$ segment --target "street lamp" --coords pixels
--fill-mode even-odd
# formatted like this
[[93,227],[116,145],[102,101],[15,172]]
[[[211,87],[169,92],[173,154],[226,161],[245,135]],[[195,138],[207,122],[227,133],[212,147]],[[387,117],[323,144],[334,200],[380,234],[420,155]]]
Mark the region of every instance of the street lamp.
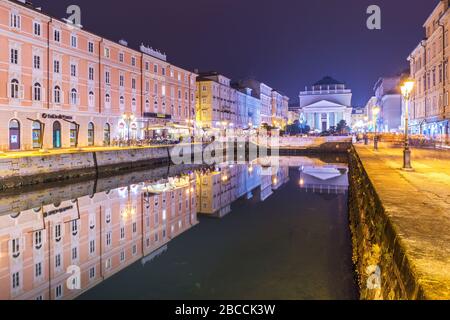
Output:
[[128,114],[124,113],[122,117],[122,119],[126,122],[127,126],[127,143],[129,147],[131,142],[130,139],[130,130],[131,124],[135,119],[135,118],[134,114]]
[[404,144],[404,157],[403,170],[412,170],[411,159],[411,151],[409,147],[409,102],[412,92],[414,88],[414,80],[408,79],[401,85],[401,90],[403,97],[405,101],[405,121]]
[[373,115],[374,125],[374,149],[377,150],[378,150],[378,138],[377,129],[378,115],[380,112],[380,108],[377,106],[375,106],[372,111]]

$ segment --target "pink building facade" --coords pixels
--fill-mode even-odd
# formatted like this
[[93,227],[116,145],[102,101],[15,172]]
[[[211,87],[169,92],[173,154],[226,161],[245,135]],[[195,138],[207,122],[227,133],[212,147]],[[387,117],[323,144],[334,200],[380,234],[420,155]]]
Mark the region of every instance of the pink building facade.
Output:
[[[197,224],[196,188],[195,175],[171,179],[160,183],[143,183],[96,194],[20,212],[15,215],[0,215],[0,300],[52,300],[73,299],[113,275],[139,260],[144,263],[165,250],[168,242]],[[80,271],[79,276],[72,273]]]
[[195,74],[166,62],[166,56],[152,49],[141,46],[140,51],[130,49],[124,41],[116,43],[48,15],[20,1],[0,1],[0,102],[0,126],[6,130],[0,130],[0,151],[67,148],[97,146],[109,146],[114,140],[143,139],[161,132],[167,134],[189,129],[186,124],[195,117]]

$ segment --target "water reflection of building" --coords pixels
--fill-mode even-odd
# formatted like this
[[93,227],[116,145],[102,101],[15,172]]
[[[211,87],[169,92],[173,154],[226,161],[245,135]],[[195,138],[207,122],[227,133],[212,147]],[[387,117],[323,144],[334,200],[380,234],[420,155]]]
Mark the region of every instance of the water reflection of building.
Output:
[[[162,183],[150,184],[143,183],[96,194],[28,210],[15,214],[0,216],[0,299],[72,299],[140,259],[151,256],[166,246],[170,240],[197,224],[195,188],[195,181],[192,176],[166,180]],[[70,290],[66,283],[71,275],[68,271],[76,270],[76,266],[80,268],[80,290]]]
[[308,192],[331,194],[340,194],[345,193],[348,189],[349,184],[348,177],[348,169],[346,166],[332,165],[326,166],[304,166],[300,167],[300,179],[299,183],[301,188]]
[[[197,201],[200,213],[211,216],[218,217],[222,217],[231,211],[231,204],[236,200],[244,196],[248,199],[252,199],[254,190],[261,186],[261,182],[263,178],[261,166],[256,164],[249,164],[245,165],[222,165],[210,170],[197,171]],[[271,178],[269,174],[268,178],[270,190],[272,185]]]
[[198,212],[204,214],[222,217],[231,211],[231,204],[237,197],[236,191],[237,181],[237,166],[222,165],[212,169],[210,169],[197,172],[197,194]]

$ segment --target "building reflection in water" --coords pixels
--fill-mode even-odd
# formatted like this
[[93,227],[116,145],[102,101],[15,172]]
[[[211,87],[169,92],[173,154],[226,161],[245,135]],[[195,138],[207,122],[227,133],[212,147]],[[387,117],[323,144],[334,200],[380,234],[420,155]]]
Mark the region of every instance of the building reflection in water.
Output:
[[348,190],[349,185],[348,176],[348,167],[341,165],[329,165],[325,166],[300,166],[300,177],[299,186],[306,192],[311,192],[325,194],[345,194]]
[[[197,219],[195,174],[175,178],[171,178],[152,184],[142,183],[98,193],[59,203],[23,211],[17,214],[0,216],[0,243],[1,247],[0,266],[0,299],[72,299],[140,259],[147,259],[166,245],[169,241],[198,223]],[[66,273],[72,271],[77,272],[77,266],[81,272],[80,277]],[[77,288],[78,283],[81,290],[71,290],[67,288]]]
[[[342,165],[324,167],[321,161],[298,157],[294,158],[280,158],[279,166],[270,167],[262,165],[258,160],[245,165],[226,164],[189,171],[177,172],[174,177],[154,178],[155,172],[151,173],[152,179],[147,182],[137,182],[135,173],[129,177],[108,178],[104,181],[86,182],[75,187],[61,186],[65,193],[58,192],[58,203],[51,203],[42,190],[26,194],[28,201],[18,204],[17,194],[0,198],[0,288],[0,300],[17,299],[73,299],[123,269],[136,262],[148,263],[166,251],[171,240],[198,224],[197,213],[213,217],[222,217],[229,213],[233,202],[241,198],[264,201],[289,181],[289,167],[300,167],[300,186],[308,191],[333,192],[343,192],[348,187],[347,167]],[[123,182],[126,187],[104,188],[115,184],[114,179]],[[89,195],[79,194],[85,190],[95,190]],[[141,175],[144,180],[150,172]],[[22,208],[16,211],[9,208],[17,208]],[[25,205],[37,207],[31,209]]]

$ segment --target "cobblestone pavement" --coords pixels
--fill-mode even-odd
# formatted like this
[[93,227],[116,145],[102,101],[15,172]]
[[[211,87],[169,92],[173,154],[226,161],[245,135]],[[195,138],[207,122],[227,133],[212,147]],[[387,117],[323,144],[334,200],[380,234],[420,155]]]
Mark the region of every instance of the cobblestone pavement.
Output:
[[373,184],[387,212],[397,229],[400,239],[404,245],[406,253],[427,296],[433,299],[450,299],[450,150],[436,150],[412,149],[412,164],[414,168],[413,172],[402,171],[402,148],[390,148],[380,143],[379,151],[374,151],[372,146],[356,145],[356,149]]

